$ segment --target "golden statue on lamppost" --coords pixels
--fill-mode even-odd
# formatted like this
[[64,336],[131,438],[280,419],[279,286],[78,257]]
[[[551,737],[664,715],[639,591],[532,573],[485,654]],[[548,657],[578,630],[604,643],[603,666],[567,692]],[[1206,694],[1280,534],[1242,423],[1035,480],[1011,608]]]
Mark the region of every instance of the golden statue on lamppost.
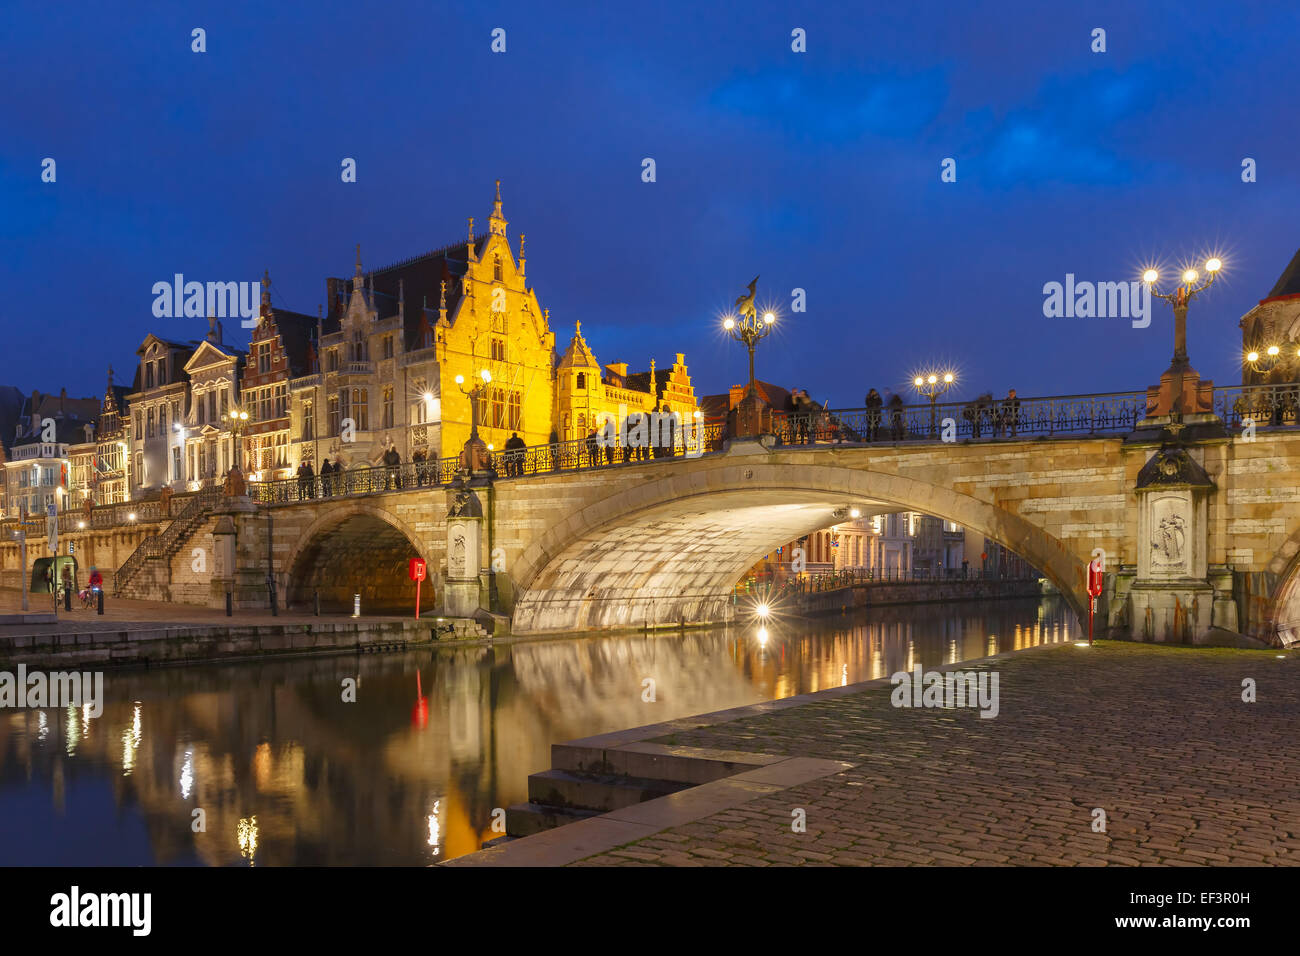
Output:
[[725,316],[722,327],[736,340],[746,345],[748,352],[748,383],[743,397],[735,410],[736,415],[733,433],[735,437],[755,437],[772,432],[771,409],[758,393],[754,369],[754,353],[759,341],[771,334],[776,317],[774,311],[766,310],[760,319],[755,301],[758,276],[748,284],[748,294],[737,298],[735,305],[738,314]]

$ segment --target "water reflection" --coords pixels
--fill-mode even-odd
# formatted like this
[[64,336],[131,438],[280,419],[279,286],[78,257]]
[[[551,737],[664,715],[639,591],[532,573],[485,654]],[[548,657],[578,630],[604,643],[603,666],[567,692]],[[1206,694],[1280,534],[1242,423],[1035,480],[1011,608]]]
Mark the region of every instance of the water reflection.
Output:
[[[490,647],[451,647],[405,655],[313,658],[286,662],[107,673],[102,717],[70,708],[62,722],[54,711],[0,711],[0,864],[203,864],[207,865],[422,864],[471,852],[493,836],[494,809],[525,800],[527,774],[549,768],[552,742],[878,678],[921,664],[927,667],[1076,638],[1078,623],[1058,598],[1037,601],[875,609],[846,618],[812,622],[772,618],[765,625],[677,634],[549,640]],[[356,702],[344,702],[343,680],[356,680]],[[645,679],[654,680],[654,702],[642,696]]]

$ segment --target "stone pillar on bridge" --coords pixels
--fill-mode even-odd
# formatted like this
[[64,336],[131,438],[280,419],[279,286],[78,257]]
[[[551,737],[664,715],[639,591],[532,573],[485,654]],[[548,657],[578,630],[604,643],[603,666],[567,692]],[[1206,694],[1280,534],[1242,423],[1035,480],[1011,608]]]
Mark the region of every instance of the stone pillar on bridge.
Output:
[[759,396],[755,390],[747,389],[746,393],[734,410],[734,419],[731,431],[732,437],[746,439],[754,439],[773,432],[772,411],[770,405]]
[[257,507],[245,493],[225,496],[215,507],[216,523],[213,531],[214,551],[214,568],[209,601],[209,607],[224,608],[227,590],[231,591],[233,608],[262,608],[266,607],[265,563],[266,542],[264,529],[257,526]]
[[482,505],[474,488],[461,484],[448,490],[448,510],[446,522],[446,548],[447,562],[444,602],[444,612],[450,617],[472,617],[482,608],[480,578],[484,516]]
[[1208,563],[1208,500],[1216,490],[1214,483],[1186,447],[1176,440],[1163,444],[1141,469],[1135,486],[1138,507],[1137,572],[1127,596],[1131,636],[1138,640],[1179,643],[1203,643],[1214,626],[1236,630],[1236,612],[1232,594],[1231,573],[1211,575]]

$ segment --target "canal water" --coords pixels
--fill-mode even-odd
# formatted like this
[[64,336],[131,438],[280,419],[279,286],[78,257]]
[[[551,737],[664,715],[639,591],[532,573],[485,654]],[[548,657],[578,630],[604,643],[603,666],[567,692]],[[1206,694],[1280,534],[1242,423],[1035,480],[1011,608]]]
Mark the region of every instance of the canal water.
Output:
[[[1077,639],[1079,623],[1058,596],[1034,600],[876,608],[829,620],[774,619],[763,634],[753,625],[666,634],[534,640],[482,647],[445,647],[404,654],[318,657],[273,662],[106,672],[101,715],[82,709],[0,710],[0,865],[422,865],[473,852],[494,835],[492,810],[526,800],[528,774],[550,768],[549,747],[556,742],[798,694],[1001,652]],[[347,678],[356,680],[356,702],[343,701]]]

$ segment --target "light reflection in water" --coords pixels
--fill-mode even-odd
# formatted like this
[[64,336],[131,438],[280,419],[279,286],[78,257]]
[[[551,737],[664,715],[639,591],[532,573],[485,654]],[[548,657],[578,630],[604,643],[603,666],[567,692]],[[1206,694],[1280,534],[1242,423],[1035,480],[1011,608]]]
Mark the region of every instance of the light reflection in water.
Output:
[[[28,827],[5,843],[3,863],[40,863],[57,844],[61,859],[87,864],[192,863],[215,865],[417,865],[459,856],[500,835],[492,829],[493,809],[527,801],[527,775],[550,768],[552,743],[873,679],[1038,644],[1070,641],[1079,631],[1059,597],[1042,601],[882,608],[810,622],[780,618],[709,630],[531,641],[488,647],[445,647],[406,654],[317,657],[234,665],[115,671],[105,680],[103,717],[122,734],[96,734],[73,707],[62,723],[39,714],[0,736],[0,819],[16,819],[33,800],[50,802],[56,823]],[[69,815],[110,821],[88,841]],[[355,703],[341,703],[340,681],[365,678]],[[61,805],[64,774],[81,788],[66,812]],[[193,833],[191,811],[201,804],[206,813],[206,832]],[[651,674],[657,682],[654,702],[643,699],[641,680]],[[150,741],[143,741],[143,710],[150,708]],[[98,775],[112,786],[88,789],[83,784]]]

